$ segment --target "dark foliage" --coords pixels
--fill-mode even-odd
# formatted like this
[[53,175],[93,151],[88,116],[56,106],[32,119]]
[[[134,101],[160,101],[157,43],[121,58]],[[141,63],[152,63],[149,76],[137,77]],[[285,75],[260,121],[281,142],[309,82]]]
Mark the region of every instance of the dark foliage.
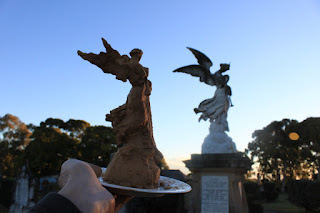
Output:
[[[14,179],[23,165],[27,165],[31,176],[35,177],[37,181],[42,177],[46,176],[57,175],[60,173],[60,168],[63,162],[70,158],[77,158],[97,165],[106,167],[110,160],[110,154],[116,151],[117,148],[113,131],[111,127],[97,126],[91,126],[87,121],[70,119],[67,123],[60,119],[48,118],[38,126],[32,125],[26,125],[20,121],[18,117],[7,114],[0,118],[0,212],[7,212],[10,206],[13,202],[13,198],[15,182]],[[44,183],[41,190],[36,183],[33,201],[37,201],[50,191],[57,191],[59,188],[57,183]]]
[[28,163],[32,174],[39,177],[44,176],[59,174],[61,164],[66,160],[70,158],[78,158],[77,144],[79,143],[74,139],[54,128],[40,127],[36,127],[31,137],[31,141],[24,151],[24,158]]
[[264,184],[263,182],[264,194],[264,198],[265,198],[267,202],[272,202],[276,200],[279,196],[279,192],[276,187],[276,184],[272,182],[265,182]]
[[11,114],[7,114],[2,117],[0,115],[0,176],[10,177],[14,177],[18,170],[22,165],[21,157],[24,147],[28,145],[31,133],[28,128],[19,118]]
[[134,198],[127,204],[129,211],[129,213],[137,213],[135,212],[144,213],[186,213],[183,206],[183,194],[178,194],[174,195],[166,195],[161,197],[149,198],[144,198],[138,197]]
[[[262,129],[254,132],[252,136],[254,140],[248,144],[248,148],[245,153],[250,154],[252,162],[256,162],[259,163],[259,173],[261,173],[262,178],[279,184],[279,188],[283,191],[285,190],[285,186],[288,181],[298,179],[308,179],[311,175],[314,176],[319,172],[320,146],[320,118],[314,118],[310,117],[301,122],[295,121],[297,120],[284,119],[280,121],[274,121]],[[269,198],[271,198],[277,195],[275,193],[271,193]]]
[[260,186],[256,183],[248,181],[244,183],[244,187],[245,189],[246,195],[249,211],[249,213],[263,213],[262,198],[263,200],[262,195],[260,190]]
[[316,181],[304,180],[300,180],[296,181],[290,181],[288,184],[288,191],[289,201],[298,206],[304,207],[305,209],[309,211],[313,211],[320,208],[320,183]]
[[261,203],[250,203],[249,205],[248,203],[249,213],[263,213],[264,211],[264,209]]
[[117,148],[115,136],[113,132],[112,128],[103,126],[94,126],[92,127],[87,127],[83,134],[81,139],[81,143],[79,144],[80,158],[82,160],[102,167],[106,167],[110,161],[110,154],[116,152]]
[[15,183],[15,180],[11,178],[0,178],[0,206],[2,206],[5,210],[6,208],[8,209],[12,203],[13,196]]

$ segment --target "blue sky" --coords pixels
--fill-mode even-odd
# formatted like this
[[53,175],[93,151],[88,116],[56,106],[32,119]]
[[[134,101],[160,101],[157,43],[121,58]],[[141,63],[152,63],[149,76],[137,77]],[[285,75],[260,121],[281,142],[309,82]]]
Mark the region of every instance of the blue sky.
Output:
[[98,53],[104,50],[101,40],[102,36],[121,54],[127,54],[134,48],[141,48],[144,54],[140,63],[151,70],[149,78],[153,84],[151,99],[155,141],[172,168],[184,168],[182,161],[188,159],[192,153],[200,153],[202,143],[208,132],[209,122],[198,122],[198,116],[192,111],[202,100],[213,97],[215,88],[199,82],[196,78],[180,73],[172,73],[173,69],[198,62],[186,47],[192,47],[206,54],[213,62],[212,72],[216,71],[221,63],[232,63],[228,73],[233,94],[232,99],[235,106],[229,109],[228,119],[230,130],[229,134],[233,139],[239,151],[244,151],[254,131],[262,128],[275,120],[286,118],[302,121],[308,117],[319,117],[320,65],[320,2],[315,0],[222,1],[214,0],[192,1],[184,0],[164,1],[78,1],[0,0],[0,87],[1,93],[0,116],[10,113],[19,117],[23,122],[37,124],[50,117],[66,120],[71,118],[86,120],[92,125],[111,125],[103,120],[106,113],[124,103],[131,84],[119,81],[79,57],[76,50]]

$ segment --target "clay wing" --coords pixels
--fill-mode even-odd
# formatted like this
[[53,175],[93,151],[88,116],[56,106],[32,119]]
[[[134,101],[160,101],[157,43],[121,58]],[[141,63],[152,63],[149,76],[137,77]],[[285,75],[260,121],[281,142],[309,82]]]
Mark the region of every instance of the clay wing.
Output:
[[129,78],[129,74],[127,70],[123,69],[121,65],[129,62],[130,58],[126,55],[121,56],[118,52],[112,48],[110,44],[108,44],[106,40],[102,38],[103,44],[106,49],[106,52],[100,52],[99,54],[89,53],[84,53],[78,50],[78,55],[85,60],[86,60],[102,69],[104,73],[109,73],[115,75],[117,79],[121,80],[125,82]]

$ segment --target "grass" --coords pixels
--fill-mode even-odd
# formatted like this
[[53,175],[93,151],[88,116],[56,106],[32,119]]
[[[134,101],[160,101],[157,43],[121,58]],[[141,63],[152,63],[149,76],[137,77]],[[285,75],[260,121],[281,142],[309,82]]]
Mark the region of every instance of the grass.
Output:
[[275,201],[271,203],[263,203],[264,210],[270,210],[277,211],[285,213],[285,212],[290,213],[304,213],[306,212],[304,208],[298,207],[293,204],[289,202],[288,197],[289,196],[285,193],[281,193],[276,201]]

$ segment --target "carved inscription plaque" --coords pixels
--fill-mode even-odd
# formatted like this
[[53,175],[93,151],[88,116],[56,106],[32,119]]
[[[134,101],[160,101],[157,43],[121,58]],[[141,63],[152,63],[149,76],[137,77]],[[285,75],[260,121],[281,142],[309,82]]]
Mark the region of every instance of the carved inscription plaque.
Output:
[[201,205],[201,213],[225,213],[229,212],[229,203],[228,182],[228,176],[202,176]]

